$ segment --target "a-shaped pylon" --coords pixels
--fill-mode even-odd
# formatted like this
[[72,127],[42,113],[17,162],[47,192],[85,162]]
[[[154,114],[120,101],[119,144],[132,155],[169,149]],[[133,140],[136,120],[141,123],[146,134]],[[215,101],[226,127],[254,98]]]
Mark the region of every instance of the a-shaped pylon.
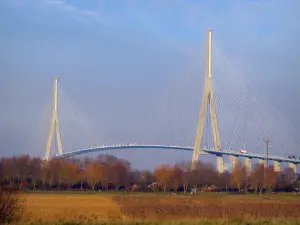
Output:
[[56,134],[57,148],[58,154],[62,154],[63,153],[62,148],[61,136],[60,131],[58,115],[58,78],[55,78],[54,83],[54,88],[53,103],[52,114],[52,118],[50,126],[50,129],[47,142],[46,151],[44,159],[47,161],[50,159],[50,155],[52,143],[52,140],[55,132]]
[[[204,126],[205,122],[207,106],[209,108],[211,120],[214,145],[214,150],[220,150],[221,146],[219,130],[216,112],[216,108],[215,104],[211,73],[212,67],[212,31],[209,29],[207,33],[206,59],[206,72],[204,90],[201,107],[198,122],[192,159],[192,170],[195,170],[198,159],[203,133]],[[223,159],[221,155],[217,155],[217,162],[218,170],[220,173],[224,172],[224,168]]]

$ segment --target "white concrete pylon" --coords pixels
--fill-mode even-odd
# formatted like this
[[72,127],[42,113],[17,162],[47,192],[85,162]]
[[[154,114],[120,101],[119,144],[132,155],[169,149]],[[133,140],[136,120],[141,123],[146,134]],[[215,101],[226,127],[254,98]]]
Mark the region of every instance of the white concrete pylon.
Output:
[[244,158],[245,162],[245,166],[247,171],[247,173],[249,176],[251,172],[251,158],[246,157]]
[[[198,160],[201,143],[203,134],[203,130],[205,122],[206,115],[206,111],[209,105],[210,114],[212,126],[213,139],[214,143],[214,147],[216,150],[220,150],[221,146],[219,130],[216,112],[216,108],[215,104],[211,73],[212,69],[212,31],[209,29],[207,33],[206,60],[206,72],[204,90],[198,122],[197,129],[194,146],[192,160],[192,169],[194,170],[196,166]],[[224,172],[224,164],[223,160],[222,155],[216,155],[217,159],[218,170],[220,173]]]
[[233,155],[231,157],[232,165],[232,169],[236,168],[236,166],[238,162],[238,157]]
[[58,115],[58,78],[55,78],[54,83],[54,88],[53,103],[52,114],[52,118],[50,126],[50,130],[49,133],[46,147],[46,151],[44,159],[47,161],[50,159],[50,155],[52,143],[52,138],[53,140],[54,133],[56,133],[56,137],[57,143],[58,154],[63,154],[62,147],[61,137],[60,132],[59,122]]
[[265,163],[264,159],[258,159],[259,165],[264,165]]
[[278,161],[273,161],[274,169],[275,172],[280,172],[280,162]]
[[293,170],[296,175],[296,166],[298,166],[294,163],[288,163],[290,168],[293,169]]

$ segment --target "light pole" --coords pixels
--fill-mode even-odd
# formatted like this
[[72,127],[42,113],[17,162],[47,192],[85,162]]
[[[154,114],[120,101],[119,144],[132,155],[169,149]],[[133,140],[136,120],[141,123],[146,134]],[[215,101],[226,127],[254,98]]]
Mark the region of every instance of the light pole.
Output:
[[[266,163],[265,164],[264,162],[264,185],[266,189],[266,169],[265,167],[269,168],[268,167],[268,156],[269,140],[267,139],[263,139],[265,146],[264,144],[264,149],[265,159]],[[265,165],[266,164],[266,166]]]
[[269,144],[269,140],[267,139],[263,139],[263,140],[265,144],[264,150],[266,163],[266,164],[268,168],[268,158]]

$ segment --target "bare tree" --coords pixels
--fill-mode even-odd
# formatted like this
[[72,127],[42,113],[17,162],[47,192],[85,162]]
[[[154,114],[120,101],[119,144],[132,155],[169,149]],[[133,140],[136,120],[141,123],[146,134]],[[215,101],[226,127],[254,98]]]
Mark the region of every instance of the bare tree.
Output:
[[191,182],[192,178],[192,174],[190,170],[191,166],[191,163],[189,162],[184,161],[182,162],[181,162],[175,165],[180,168],[183,174],[182,175],[182,183],[184,192],[185,194],[188,190],[188,188]]
[[1,160],[3,176],[6,181],[8,181],[9,185],[12,186],[13,186],[14,180],[16,173],[15,174],[15,169],[12,158],[2,158],[2,160]]
[[63,162],[61,170],[62,170],[63,175],[63,181],[68,187],[70,191],[72,187],[72,186],[77,180],[78,173],[78,169],[77,165],[74,161],[68,160],[67,160]]
[[95,191],[95,187],[96,185],[101,179],[103,175],[103,166],[98,160],[96,161],[90,161],[87,165],[86,171],[87,175],[87,180],[89,184],[90,185],[91,185],[93,191]]
[[129,170],[128,165],[121,161],[113,163],[112,163],[109,168],[110,168],[110,172],[108,176],[110,181],[114,184],[115,188],[115,190],[120,190],[118,189],[122,186],[127,187],[127,186],[129,183],[130,179],[129,174]]
[[172,169],[170,177],[170,180],[173,185],[175,193],[176,192],[177,192],[179,186],[182,185],[183,181],[183,172],[178,166],[174,166]]
[[243,166],[242,165],[240,161],[238,161],[233,169],[230,177],[231,183],[234,186],[238,188],[239,192],[241,192],[241,188],[244,187],[245,187],[247,180],[247,171],[245,167]]
[[30,177],[30,172],[31,160],[29,156],[27,155],[22,155],[19,157],[15,158],[15,167],[17,172],[18,184],[19,189],[20,189],[23,183],[26,179]]
[[142,171],[140,175],[140,181],[142,184],[144,190],[147,189],[148,185],[152,184],[155,180],[155,178],[151,172],[147,170],[146,171]]
[[273,168],[269,167],[267,168],[265,168],[265,184],[266,188],[270,191],[272,191],[272,189],[276,186],[277,174],[274,170]]
[[250,175],[250,182],[251,186],[255,189],[255,193],[257,193],[259,189],[261,194],[263,189],[264,183],[264,165],[260,164],[257,164],[254,168]]
[[31,177],[31,181],[33,186],[33,189],[36,190],[36,188],[38,181],[41,176],[41,165],[42,163],[40,158],[32,158],[30,162],[30,167],[29,172]]
[[254,188],[256,192],[261,191],[266,187],[269,189],[278,188],[288,190],[294,189],[299,186],[295,172],[290,167],[276,174],[272,168],[266,168],[262,165],[257,165],[248,177],[244,167],[239,163],[231,173],[227,173],[219,174],[213,165],[208,163],[198,162],[195,171],[190,171],[190,162],[181,162],[172,167],[168,165],[162,165],[156,169],[153,173],[149,171],[140,171],[132,169],[129,162],[110,155],[100,155],[96,159],[90,158],[70,160],[66,159],[53,159],[46,162],[39,158],[33,158],[27,155],[23,155],[18,157],[4,158],[0,158],[0,183],[7,187],[20,187],[23,185],[34,190],[37,188],[52,189],[62,186],[72,188],[74,184],[80,184],[81,191],[85,183],[94,190],[97,186],[107,190],[111,188],[117,190],[122,187],[126,188],[130,185],[135,185],[141,189],[146,190],[150,187],[155,188],[160,187],[164,192],[171,188],[177,191],[182,187],[185,193],[191,187],[207,188],[214,185],[220,189],[226,188],[229,183],[234,187],[240,190],[244,187],[247,191],[249,183]]
[[168,165],[165,164],[155,169],[154,174],[154,175],[157,179],[159,184],[163,189],[164,192],[166,192],[168,187],[168,183],[170,180],[172,173],[172,168]]

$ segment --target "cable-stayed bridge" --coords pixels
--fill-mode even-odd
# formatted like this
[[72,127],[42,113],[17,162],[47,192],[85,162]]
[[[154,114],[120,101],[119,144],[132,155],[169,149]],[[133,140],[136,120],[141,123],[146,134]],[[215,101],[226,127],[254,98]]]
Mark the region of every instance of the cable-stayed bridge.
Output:
[[[219,49],[217,45],[212,45],[211,29],[207,33],[206,56],[206,69],[202,100],[197,123],[197,115],[193,113],[192,107],[199,106],[198,95],[181,92],[181,96],[177,96],[174,92],[169,92],[166,96],[161,93],[150,93],[159,95],[157,101],[153,103],[156,107],[148,107],[151,111],[144,110],[148,105],[133,107],[139,112],[146,111],[147,118],[127,118],[130,116],[123,114],[124,121],[128,120],[125,132],[120,131],[128,144],[114,144],[121,141],[115,141],[108,135],[101,135],[101,139],[94,138],[92,129],[88,122],[88,117],[80,113],[64,92],[59,88],[57,79],[55,79],[52,112],[52,117],[45,158],[47,160],[51,158],[51,148],[56,148],[54,157],[66,157],[95,152],[126,149],[158,149],[190,151],[192,158],[192,167],[194,168],[200,155],[208,154],[216,156],[219,173],[224,171],[224,157],[230,156],[234,168],[238,157],[244,158],[246,166],[251,170],[251,160],[256,158],[260,164],[272,160],[275,171],[280,171],[280,164],[286,162],[296,172],[296,165],[300,163],[300,159],[293,156],[300,150],[300,144],[298,140],[300,133],[282,116],[280,112],[261,96],[251,83],[240,76],[240,72],[232,64],[228,56]],[[135,129],[130,127],[134,120],[138,125]],[[143,138],[136,138],[143,132]],[[191,100],[195,95],[197,100]],[[120,101],[120,111],[123,105]],[[183,95],[187,98],[179,98]],[[139,104],[145,104],[145,100]],[[172,100],[176,103],[171,104]]]

